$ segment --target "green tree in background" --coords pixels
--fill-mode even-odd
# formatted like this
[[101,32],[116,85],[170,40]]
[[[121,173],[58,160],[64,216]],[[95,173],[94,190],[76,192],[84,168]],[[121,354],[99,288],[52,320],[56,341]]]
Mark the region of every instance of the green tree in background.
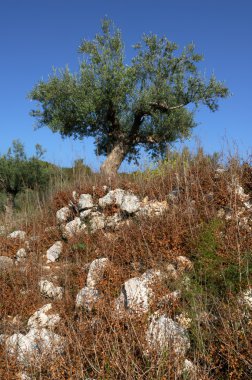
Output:
[[190,136],[191,129],[195,126],[194,115],[194,108],[201,104],[205,105],[212,111],[216,111],[218,107],[218,100],[229,95],[228,88],[212,76],[208,80],[201,76],[196,65],[204,58],[200,55],[195,53],[194,45],[190,44],[184,48],[182,52],[178,54],[178,45],[169,41],[165,36],[160,38],[152,34],[144,34],[140,43],[134,46],[136,53],[130,65],[125,64],[124,47],[120,30],[116,29],[110,20],[104,19],[102,23],[102,33],[96,35],[92,41],[83,41],[78,50],[83,56],[78,73],[71,73],[68,68],[57,70],[50,76],[47,82],[41,81],[33,88],[29,95],[31,99],[38,102],[38,108],[32,111],[31,115],[37,118],[38,126],[47,126],[54,132],[60,132],[63,137],[70,136],[81,139],[86,136],[95,137],[96,153],[107,157],[101,167],[102,172],[109,175],[115,174],[124,159],[137,159],[141,146],[154,157],[164,153],[168,143]]

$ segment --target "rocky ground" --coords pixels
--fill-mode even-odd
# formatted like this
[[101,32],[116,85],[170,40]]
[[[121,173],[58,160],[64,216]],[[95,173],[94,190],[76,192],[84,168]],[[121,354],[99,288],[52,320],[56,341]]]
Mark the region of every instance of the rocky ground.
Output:
[[[129,186],[122,188],[100,184],[85,192],[81,190],[58,194],[38,218],[27,222],[21,230],[8,231],[8,227],[1,226],[0,274],[1,278],[1,319],[0,323],[1,365],[1,378],[6,379],[183,379],[249,379],[252,374],[252,363],[250,358],[252,297],[250,263],[252,236],[252,199],[250,189],[246,191],[241,178],[224,168],[214,168],[197,179],[191,171],[188,178],[175,176],[175,182],[149,193]],[[225,332],[230,339],[231,327],[234,339],[223,341]],[[229,359],[230,370],[226,368]],[[235,346],[236,338],[240,342]]]

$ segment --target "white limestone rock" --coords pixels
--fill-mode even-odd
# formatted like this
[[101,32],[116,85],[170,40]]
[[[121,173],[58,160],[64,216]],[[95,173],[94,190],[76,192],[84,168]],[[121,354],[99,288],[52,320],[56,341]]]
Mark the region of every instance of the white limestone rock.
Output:
[[151,201],[149,202],[144,202],[137,213],[137,215],[142,216],[147,216],[149,217],[162,215],[168,208],[168,205],[167,201],[160,202],[156,201]]
[[100,198],[98,202],[100,207],[105,208],[103,207],[109,206],[115,204],[119,206],[121,205],[122,201],[123,198],[126,192],[125,191],[125,190],[120,189],[116,189],[108,192],[104,197]]
[[10,257],[4,256],[0,256],[0,273],[7,271],[11,269],[14,263],[12,259]]
[[105,271],[109,264],[109,259],[107,258],[101,258],[93,261],[92,262],[90,265],[87,277],[87,281],[86,283],[87,287],[91,288],[95,288],[104,275],[104,271]]
[[52,282],[45,279],[42,279],[39,283],[39,287],[41,294],[49,298],[56,299],[62,299],[63,295],[63,289],[64,288],[55,286]]
[[252,311],[252,288],[250,288],[246,290],[242,293],[240,300],[243,305],[245,305],[248,309]]
[[133,194],[125,194],[122,199],[122,201],[120,205],[121,210],[127,212],[128,214],[132,214],[138,211],[140,207],[140,202],[138,197]]
[[58,224],[61,224],[66,222],[70,219],[71,215],[71,211],[68,207],[64,207],[62,208],[56,212],[56,219]]
[[106,217],[105,223],[106,227],[114,229],[116,229],[121,221],[122,221],[122,216],[118,213],[116,213],[110,216]]
[[124,307],[128,312],[139,313],[144,313],[148,312],[149,308],[150,302],[153,296],[153,291],[151,287],[156,279],[157,280],[162,276],[160,271],[151,270],[146,272],[142,276],[138,277],[132,278],[126,281],[123,286],[122,291],[119,297],[116,301],[116,310],[121,311]]
[[65,237],[70,238],[74,236],[79,234],[81,232],[86,229],[86,225],[83,223],[82,223],[80,218],[79,217],[75,217],[75,219],[66,224],[64,230],[64,236],[67,236]]
[[60,256],[62,252],[63,248],[63,243],[61,241],[57,241],[48,249],[46,255],[48,264],[50,262],[54,262],[59,259]]
[[27,326],[30,328],[47,328],[52,329],[56,327],[59,323],[61,319],[59,315],[59,314],[52,313],[52,304],[50,303],[45,305],[38,310],[29,318]]
[[89,222],[90,228],[92,233],[96,231],[104,228],[105,226],[105,217],[102,213],[98,212],[93,212],[90,217]]
[[9,355],[15,355],[18,361],[25,365],[29,365],[35,361],[46,357],[51,358],[55,355],[61,354],[64,352],[64,348],[65,342],[64,338],[45,328],[39,329],[32,328],[26,335],[20,333],[14,334],[6,340],[6,350]]
[[81,220],[83,221],[84,220],[89,216],[91,215],[92,211],[92,209],[89,209],[81,211],[79,215]]
[[186,353],[190,346],[190,342],[186,332],[179,324],[175,322],[170,318],[165,315],[160,315],[157,311],[150,319],[151,321],[147,331],[146,338],[149,349],[151,351],[153,350],[161,354],[162,352],[172,350],[176,355],[180,357],[184,357]]
[[91,195],[89,194],[81,194],[79,198],[78,207],[79,211],[84,210],[92,208],[94,205],[93,199]]
[[93,288],[85,287],[81,289],[77,295],[76,300],[76,307],[80,308],[81,307],[82,307],[88,311],[92,311],[92,310],[97,302],[98,301],[100,300],[101,296],[98,290]]
[[14,231],[8,235],[9,238],[16,239],[24,240],[26,237],[26,232],[21,230],[17,230],[15,231]]

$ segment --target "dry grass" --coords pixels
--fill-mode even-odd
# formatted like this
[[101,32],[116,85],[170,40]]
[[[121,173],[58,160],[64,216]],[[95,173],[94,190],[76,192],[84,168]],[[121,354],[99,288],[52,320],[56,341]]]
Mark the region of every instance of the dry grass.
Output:
[[[192,319],[192,325],[190,329],[191,346],[188,356],[198,367],[197,380],[226,379],[248,380],[252,378],[251,341],[251,319],[244,314],[237,300],[240,291],[251,285],[252,232],[240,225],[234,213],[243,206],[234,191],[228,189],[236,177],[252,197],[252,169],[250,163],[243,164],[231,159],[224,174],[216,175],[216,164],[200,153],[191,160],[181,159],[171,165],[167,164],[154,171],[119,176],[110,183],[98,175],[89,176],[81,179],[52,195],[45,205],[39,207],[32,217],[20,217],[12,228],[24,228],[30,236],[39,237],[31,242],[28,263],[22,271],[18,268],[0,276],[0,333],[9,334],[26,331],[26,322],[30,315],[47,302],[39,292],[37,283],[42,276],[57,277],[57,283],[65,288],[64,299],[53,303],[62,317],[62,322],[57,328],[57,332],[66,337],[67,345],[64,355],[37,363],[25,370],[35,379],[81,380],[85,378],[115,380],[185,379],[176,369],[172,352],[162,356],[146,355],[145,337],[143,332],[148,320],[148,315],[139,317],[127,316],[118,319],[112,311],[114,299],[119,295],[123,282],[131,277],[137,276],[151,268],[164,268],[165,264],[175,262],[176,256],[183,255],[190,258],[194,264],[194,270],[190,275],[190,287],[185,287],[181,281],[173,284],[164,281],[154,288],[158,298],[173,289],[181,288],[182,294],[181,300],[162,306],[166,313],[173,317],[185,310]],[[61,207],[67,205],[73,189],[81,193],[91,193],[96,200],[104,194],[103,185],[131,190],[140,197],[170,202],[169,210],[161,217],[134,220],[128,225],[109,235],[99,231],[91,235],[84,234],[64,242],[63,253],[59,264],[54,266],[49,276],[42,267],[43,257],[46,251],[61,235],[58,229],[47,231],[47,227],[56,226],[55,213]],[[92,312],[88,313],[75,308],[76,293],[85,285],[87,271],[84,266],[99,257],[109,257],[111,264],[99,286],[104,296]],[[21,366],[8,356],[1,346],[0,369],[0,379],[16,379]],[[0,255],[14,256],[18,248],[22,247],[22,242],[15,242],[0,236]],[[217,211],[222,207],[230,207],[234,217],[229,221],[217,219]],[[169,192],[178,188],[179,194],[175,201],[169,200]],[[153,301],[151,312],[156,310],[157,302]]]

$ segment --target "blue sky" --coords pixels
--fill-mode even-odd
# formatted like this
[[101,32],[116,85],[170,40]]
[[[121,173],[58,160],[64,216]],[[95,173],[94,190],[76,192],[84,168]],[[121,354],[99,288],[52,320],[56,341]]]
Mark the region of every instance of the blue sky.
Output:
[[[219,1],[182,0],[178,1],[160,0],[90,0],[7,0],[0,3],[0,44],[1,48],[0,67],[0,153],[4,154],[14,138],[24,142],[27,153],[32,155],[35,143],[40,143],[47,151],[45,159],[63,166],[70,166],[76,158],[83,158],[93,169],[98,169],[101,160],[95,156],[92,140],[76,141],[70,139],[62,140],[60,136],[52,133],[47,127],[34,131],[34,120],[28,113],[35,106],[27,98],[27,94],[40,79],[46,80],[53,66],[64,67],[67,63],[72,70],[77,70],[79,57],[77,53],[77,48],[83,38],[91,39],[100,29],[100,21],[106,15],[113,20],[122,31],[126,47],[126,54],[128,61],[132,56],[132,45],[139,40],[143,32],[152,32],[159,35],[165,35],[181,47],[193,41],[198,52],[204,54],[203,71],[208,74],[215,73],[217,79],[225,81],[233,94],[231,98],[221,102],[219,111],[212,113],[203,107],[197,112],[196,119],[200,124],[194,131],[193,136],[188,145],[194,147],[198,138],[206,151],[210,153],[225,148],[227,139],[231,147],[236,145],[240,153],[245,156],[251,152],[252,134],[252,76],[251,72],[252,52],[252,2],[248,0],[232,1],[225,0]],[[128,169],[126,164],[123,169]]]

